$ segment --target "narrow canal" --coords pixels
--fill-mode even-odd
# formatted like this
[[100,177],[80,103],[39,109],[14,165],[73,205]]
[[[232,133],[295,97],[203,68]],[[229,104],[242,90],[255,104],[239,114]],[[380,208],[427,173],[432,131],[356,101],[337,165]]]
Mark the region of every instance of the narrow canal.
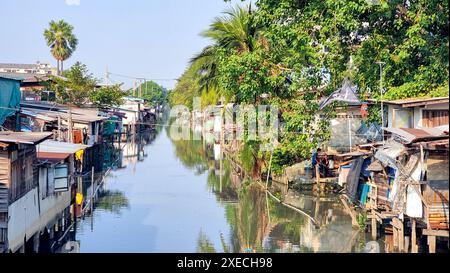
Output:
[[229,162],[221,159],[215,153],[214,142],[208,144],[204,141],[173,141],[165,128],[155,135],[147,135],[125,145],[122,150],[119,167],[108,175],[101,190],[92,215],[87,215],[78,223],[72,244],[76,245],[75,252],[91,253],[104,252],[112,253],[119,252],[147,253],[162,252],[303,252],[360,252],[366,245],[365,236],[352,229],[350,217],[346,214],[336,197],[318,198],[293,192],[288,193],[285,200],[305,213],[300,213],[277,203],[265,194],[257,184],[244,181],[235,175]]

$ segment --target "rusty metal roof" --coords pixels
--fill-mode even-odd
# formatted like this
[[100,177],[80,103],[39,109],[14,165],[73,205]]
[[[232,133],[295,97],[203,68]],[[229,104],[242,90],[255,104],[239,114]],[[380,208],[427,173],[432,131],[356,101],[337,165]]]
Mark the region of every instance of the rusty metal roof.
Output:
[[394,128],[388,127],[390,128],[384,128],[382,129],[395,135],[399,137],[408,144],[415,142],[421,141],[441,139],[448,138],[448,134],[446,134],[441,130],[434,128]]
[[0,132],[0,142],[22,144],[26,144],[35,145],[40,143],[51,137],[53,134],[49,132],[38,132],[40,133],[32,132]]
[[54,164],[66,159],[67,158],[72,154],[68,153],[60,153],[42,152],[37,152],[37,158],[42,161],[47,161]]

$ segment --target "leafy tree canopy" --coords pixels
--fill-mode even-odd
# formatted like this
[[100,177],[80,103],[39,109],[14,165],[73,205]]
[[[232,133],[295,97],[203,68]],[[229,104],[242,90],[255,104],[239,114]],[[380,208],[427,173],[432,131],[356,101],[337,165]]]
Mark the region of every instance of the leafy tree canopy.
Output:
[[80,106],[88,102],[90,95],[94,90],[98,81],[93,76],[85,65],[77,61],[69,70],[63,72],[63,77],[52,77],[53,82],[52,87],[56,92],[56,98],[57,102],[65,104],[70,104]]
[[111,86],[104,86],[93,90],[90,94],[90,101],[95,105],[102,108],[107,108],[120,105],[123,103],[123,97],[127,96],[128,92],[122,90],[120,85],[113,85]]
[[146,100],[147,100],[148,104],[152,106],[162,105],[166,103],[167,103],[167,96],[168,90],[163,87],[155,82],[153,81],[146,81],[139,86],[137,87],[137,91],[140,95],[140,97]]

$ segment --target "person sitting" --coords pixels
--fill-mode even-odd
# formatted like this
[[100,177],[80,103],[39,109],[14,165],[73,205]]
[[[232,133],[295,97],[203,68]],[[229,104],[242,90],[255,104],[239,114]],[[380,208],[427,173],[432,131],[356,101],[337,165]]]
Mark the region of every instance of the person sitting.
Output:
[[330,176],[329,165],[329,159],[327,154],[324,154],[320,159],[318,165],[319,163],[319,168],[320,176],[324,178],[328,177]]
[[319,157],[318,159],[319,155],[319,152],[320,154],[321,150],[319,147],[313,154],[311,159],[312,167],[312,178],[315,178],[316,176],[316,167],[318,163]]

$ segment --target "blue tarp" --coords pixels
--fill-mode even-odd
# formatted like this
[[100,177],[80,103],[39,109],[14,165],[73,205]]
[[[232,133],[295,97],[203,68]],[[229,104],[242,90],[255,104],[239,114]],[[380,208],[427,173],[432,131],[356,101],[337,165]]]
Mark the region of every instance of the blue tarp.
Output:
[[20,101],[21,97],[20,92],[20,81],[12,79],[0,77],[0,125],[3,125],[7,117],[15,114],[19,110],[20,106]]

